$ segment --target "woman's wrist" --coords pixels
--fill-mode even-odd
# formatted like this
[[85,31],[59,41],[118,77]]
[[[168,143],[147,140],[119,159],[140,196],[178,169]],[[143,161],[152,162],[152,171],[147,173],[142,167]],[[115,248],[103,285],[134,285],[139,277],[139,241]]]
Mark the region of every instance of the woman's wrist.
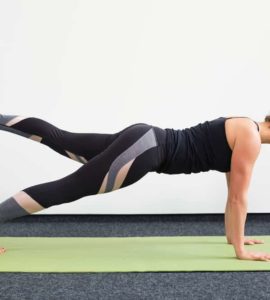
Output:
[[237,256],[241,256],[244,252],[245,254],[245,250],[244,245],[239,246],[235,246],[234,244],[234,248],[236,255]]

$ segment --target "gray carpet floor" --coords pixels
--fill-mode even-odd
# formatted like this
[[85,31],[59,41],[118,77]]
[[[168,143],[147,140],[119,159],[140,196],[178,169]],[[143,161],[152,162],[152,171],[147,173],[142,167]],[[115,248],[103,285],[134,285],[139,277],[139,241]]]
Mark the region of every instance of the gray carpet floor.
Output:
[[[255,271],[257,272],[170,272],[96,273],[0,273],[0,300],[9,300],[18,299],[22,300],[73,299],[97,299],[104,300],[108,299],[127,300],[148,299],[146,300],[195,299],[217,300],[226,299],[270,299],[270,272]],[[130,236],[164,236],[187,235],[224,235],[224,214],[212,214],[210,215],[63,215],[33,215],[19,218],[15,220],[1,224],[0,229],[0,236],[38,236],[42,237],[61,236],[87,237]],[[270,214],[248,214],[245,231],[247,236],[258,235],[270,235]]]

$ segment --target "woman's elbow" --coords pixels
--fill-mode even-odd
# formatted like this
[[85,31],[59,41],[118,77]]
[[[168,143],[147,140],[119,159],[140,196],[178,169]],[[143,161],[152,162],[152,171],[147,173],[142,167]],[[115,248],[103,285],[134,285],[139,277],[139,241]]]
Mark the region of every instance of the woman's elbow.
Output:
[[228,202],[231,203],[245,203],[247,200],[247,192],[240,192],[242,193],[237,192],[235,193],[229,193],[228,198]]

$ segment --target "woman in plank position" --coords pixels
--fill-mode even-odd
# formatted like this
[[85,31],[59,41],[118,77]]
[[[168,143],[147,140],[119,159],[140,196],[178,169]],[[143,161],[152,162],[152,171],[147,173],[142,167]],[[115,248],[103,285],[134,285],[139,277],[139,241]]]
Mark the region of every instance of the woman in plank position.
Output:
[[[128,186],[139,180],[149,172],[153,172],[169,174],[187,174],[203,172],[214,170],[226,173],[228,193],[224,219],[227,242],[233,245],[237,258],[245,260],[257,260],[270,261],[270,254],[266,253],[247,251],[243,245],[261,243],[264,241],[245,238],[244,233],[247,210],[248,190],[255,162],[259,154],[262,143],[270,143],[270,116],[266,116],[263,122],[256,122],[248,117],[221,117],[183,129],[162,128],[144,123],[133,124],[116,133],[80,133],[70,132],[59,128],[39,118],[16,115],[6,115],[0,114],[0,130],[8,131],[41,143],[67,157],[83,164],[74,172],[60,179],[28,187],[20,191],[0,204],[0,223],[34,213],[55,205],[71,202],[86,196],[110,192]],[[0,253],[4,253],[6,248],[0,248]]]

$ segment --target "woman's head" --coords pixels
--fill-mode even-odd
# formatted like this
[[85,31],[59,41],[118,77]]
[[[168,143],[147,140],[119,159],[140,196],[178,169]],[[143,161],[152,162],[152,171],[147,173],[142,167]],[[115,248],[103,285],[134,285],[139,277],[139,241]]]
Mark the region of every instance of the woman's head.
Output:
[[265,117],[264,121],[266,122],[270,122],[270,114],[267,114]]
[[270,113],[268,113],[264,118],[264,122],[260,122],[259,125],[260,123],[260,130],[261,138],[264,144],[265,143],[270,143]]

